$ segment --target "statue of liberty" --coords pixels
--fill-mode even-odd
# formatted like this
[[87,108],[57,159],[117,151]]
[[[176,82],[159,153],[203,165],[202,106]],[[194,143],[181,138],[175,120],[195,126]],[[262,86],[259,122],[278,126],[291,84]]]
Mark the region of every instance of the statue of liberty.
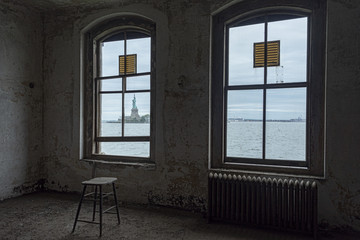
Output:
[[137,109],[136,102],[136,98],[134,93],[134,97],[132,101],[132,109]]
[[138,113],[138,109],[136,105],[136,98],[134,93],[134,97],[132,101],[132,105],[131,114],[130,118],[133,120],[135,120],[139,121],[140,119],[140,117]]

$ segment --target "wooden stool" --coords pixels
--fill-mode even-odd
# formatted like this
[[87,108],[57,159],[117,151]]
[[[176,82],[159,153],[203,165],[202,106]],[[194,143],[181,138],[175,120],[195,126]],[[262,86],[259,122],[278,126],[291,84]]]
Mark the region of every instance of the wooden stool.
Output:
[[[117,181],[117,178],[107,177],[98,177],[86,181],[82,181],[83,189],[80,201],[78,207],[72,232],[73,233],[75,229],[77,222],[84,222],[94,224],[100,224],[100,237],[102,234],[102,213],[111,213],[113,212],[107,212],[115,207],[117,212],[112,214],[117,214],[118,224],[120,224],[120,219],[118,206],[117,199],[114,182]],[[82,203],[84,201],[84,197],[88,196],[93,194],[93,199],[89,199],[89,201],[93,201],[93,212],[92,221],[82,220],[78,219]],[[115,205],[103,211],[103,198],[113,193]],[[102,185],[112,184],[113,192],[103,193],[102,190]],[[96,204],[99,200],[99,213],[100,221],[95,223],[95,218]],[[95,187],[95,191],[85,194],[88,185]],[[98,187],[99,189],[99,195],[98,192]]]

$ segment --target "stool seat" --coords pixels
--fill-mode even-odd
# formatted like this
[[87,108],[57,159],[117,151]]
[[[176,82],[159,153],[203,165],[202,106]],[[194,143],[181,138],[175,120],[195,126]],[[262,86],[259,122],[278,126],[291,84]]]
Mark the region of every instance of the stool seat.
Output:
[[82,182],[83,185],[103,185],[110,184],[118,180],[116,179],[118,178],[110,177],[98,177],[96,178],[95,178],[88,180]]

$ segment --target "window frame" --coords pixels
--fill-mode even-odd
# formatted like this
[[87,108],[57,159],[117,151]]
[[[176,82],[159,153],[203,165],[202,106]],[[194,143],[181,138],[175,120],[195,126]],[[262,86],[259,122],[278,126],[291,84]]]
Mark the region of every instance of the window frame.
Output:
[[[146,18],[138,16],[128,15],[119,17],[101,22],[85,33],[84,46],[85,48],[84,55],[84,139],[83,158],[91,160],[101,160],[113,162],[120,162],[132,164],[141,163],[154,163],[155,155],[155,96],[156,78],[155,74],[156,54],[156,26],[154,22]],[[150,136],[98,136],[99,127],[98,127],[100,116],[100,90],[99,88],[100,80],[108,79],[121,78],[124,82],[124,78],[138,75],[141,76],[145,74],[150,76],[150,89],[145,91],[150,93]],[[106,76],[100,77],[100,56],[101,58],[100,44],[103,40],[113,35],[124,31],[134,31],[147,34],[150,38],[151,57],[150,58],[150,72],[134,74],[129,74],[125,73],[112,76]],[[150,157],[144,157],[109,155],[97,153],[99,143],[102,142],[149,142],[150,146]],[[121,88],[122,95],[127,93],[146,92],[142,90],[128,90]],[[124,101],[121,106],[124,107]]]
[[[276,173],[290,175],[302,175],[318,177],[324,177],[325,172],[324,167],[325,155],[324,151],[325,143],[325,134],[324,130],[325,120],[325,68],[326,64],[325,60],[326,38],[326,0],[321,0],[313,1],[309,0],[303,1],[299,0],[291,1],[246,1],[236,4],[221,11],[213,15],[212,20],[211,98],[210,165],[210,169],[226,169],[244,171],[268,173],[272,174]],[[240,21],[263,15],[272,13],[300,15],[308,17],[308,59],[307,80],[306,84],[307,88],[306,145],[306,159],[305,164],[288,161],[282,161],[283,165],[279,161],[238,158],[225,158],[226,146],[226,115],[228,83],[227,73],[228,39],[228,30],[230,25]],[[275,83],[270,87],[278,87]]]

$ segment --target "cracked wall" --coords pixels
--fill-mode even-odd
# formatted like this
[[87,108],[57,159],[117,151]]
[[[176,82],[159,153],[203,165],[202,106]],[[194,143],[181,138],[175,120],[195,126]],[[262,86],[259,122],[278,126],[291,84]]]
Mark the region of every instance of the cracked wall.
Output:
[[359,172],[360,166],[360,128],[359,124],[360,114],[360,24],[360,4],[358,1],[346,0],[336,0],[328,2],[328,35],[327,58],[326,115],[326,167],[327,173],[326,180],[320,181],[321,185],[319,188],[320,194],[320,201],[319,208],[321,220],[319,221],[324,225],[332,225],[336,224],[339,227],[346,227],[351,226],[360,231],[360,176]]
[[[209,126],[209,93],[210,27],[211,13],[232,2],[228,0],[188,1],[144,0],[134,1],[90,1],[77,6],[64,6],[56,10],[46,10],[44,25],[44,100],[41,99],[41,90],[37,87],[41,82],[41,61],[41,46],[36,44],[41,41],[37,31],[41,26],[40,16],[24,14],[25,9],[19,6],[12,6],[13,12],[1,7],[0,42],[0,82],[1,109],[9,114],[0,116],[3,138],[1,164],[1,182],[5,182],[0,192],[4,196],[12,196],[14,189],[27,189],[24,182],[36,187],[37,179],[50,190],[69,191],[80,191],[82,180],[91,177],[92,168],[88,163],[79,161],[81,148],[81,64],[80,31],[97,19],[121,12],[133,12],[152,18],[157,23],[157,50],[156,163],[156,167],[148,167],[98,164],[97,176],[114,176],[118,178],[118,193],[121,201],[157,204],[199,211],[206,209]],[[358,145],[360,141],[360,50],[360,3],[355,0],[328,0],[327,67],[326,92],[326,179],[319,181],[319,221],[323,227],[351,227],[360,231],[360,149]],[[30,90],[27,86],[30,81],[35,81],[35,88]],[[37,176],[42,167],[46,175]],[[42,144],[41,126],[44,130]],[[39,162],[43,148],[43,160]],[[42,118],[41,103],[44,107]],[[17,26],[10,30],[10,25]],[[32,24],[27,21],[30,16]]]
[[42,21],[39,13],[28,13],[29,9],[18,5],[0,3],[0,113],[0,130],[1,134],[0,147],[0,200],[36,190],[41,186],[41,178],[42,132],[42,63]]
[[[97,174],[119,177],[119,193],[121,201],[158,204],[202,211],[206,208],[209,123],[209,91],[210,25],[211,13],[231,1],[138,1],[134,4],[124,0],[121,4],[92,4],[75,10],[65,9],[47,14],[45,27],[47,40],[45,58],[47,65],[45,71],[46,76],[45,120],[45,154],[48,177],[55,184],[48,184],[49,189],[61,189],[64,185],[68,191],[79,191],[81,181],[91,176],[91,167],[86,163],[77,161],[79,157],[80,97],[80,63],[79,53],[80,31],[95,19],[119,12],[133,12],[149,17],[157,23],[157,102],[156,113],[157,117],[156,130],[156,168],[149,168],[100,164],[97,168]],[[358,122],[360,118],[359,69],[359,4],[355,1],[339,1],[333,0],[328,3],[328,28],[326,128],[327,136],[326,161],[327,175],[325,180],[319,180],[320,201],[319,206],[319,222],[324,226],[349,226],[360,230],[359,212],[360,204],[359,150],[358,146],[360,133]]]
[[[114,166],[103,164],[97,164],[97,176],[114,176],[118,178],[119,196],[122,201],[157,204],[201,211],[205,209],[207,190],[206,184],[208,136],[208,100],[209,18],[209,6],[200,2],[188,4],[156,1],[149,4],[126,4],[111,8],[100,5],[73,12],[53,12],[46,15],[45,28],[46,41],[45,48],[45,87],[46,91],[44,112],[45,140],[45,155],[48,183],[47,188],[59,190],[65,185],[69,191],[79,191],[81,181],[91,176],[91,166],[87,163],[79,161],[80,94],[79,70],[80,66],[80,32],[92,22],[101,17],[120,12],[131,12],[143,15],[155,21],[157,25],[156,88],[156,166],[152,168],[128,166]],[[189,117],[179,119],[179,112]]]

